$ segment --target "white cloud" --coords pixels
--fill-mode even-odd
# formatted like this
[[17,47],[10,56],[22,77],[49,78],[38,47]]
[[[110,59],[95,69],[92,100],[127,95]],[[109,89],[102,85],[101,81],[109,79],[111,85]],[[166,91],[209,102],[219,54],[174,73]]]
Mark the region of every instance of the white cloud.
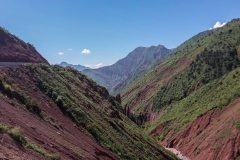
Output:
[[86,64],[83,66],[90,68],[92,67],[90,66],[92,65]]
[[94,69],[96,69],[104,66],[103,63],[99,63],[97,64],[87,64],[84,66]]
[[212,28],[210,28],[210,30],[222,27],[227,24],[225,23],[227,22],[222,23],[219,21],[218,20]]
[[58,55],[62,56],[64,53],[65,52],[58,52]]
[[99,63],[94,66],[97,68],[99,68],[103,66],[103,63]]
[[85,48],[86,49],[83,49],[81,53],[84,55],[88,55],[92,52],[90,50]]
[[74,50],[71,48],[66,49],[69,51],[70,51]]

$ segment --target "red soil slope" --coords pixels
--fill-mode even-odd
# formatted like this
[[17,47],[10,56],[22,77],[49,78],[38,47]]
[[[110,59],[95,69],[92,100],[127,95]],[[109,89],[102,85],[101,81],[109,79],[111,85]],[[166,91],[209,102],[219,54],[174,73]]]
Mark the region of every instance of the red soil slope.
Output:
[[176,148],[188,157],[189,157],[193,160],[234,160],[240,158],[240,129],[238,128],[236,123],[240,121],[240,99],[237,99],[228,106],[221,109],[214,109],[209,111],[203,115],[198,118],[193,122],[183,131],[175,136],[170,134],[168,135],[164,144],[171,148]]
[[[63,114],[53,101],[36,89],[35,88],[34,80],[30,77],[23,73],[21,79],[12,79],[13,82],[21,86],[27,84],[29,93],[33,97],[38,100],[40,106],[42,111],[49,117],[49,122],[40,118],[36,115],[28,111],[26,107],[14,102],[3,95],[0,94],[0,122],[4,124],[21,128],[23,130],[25,137],[50,152],[59,154],[63,160],[76,160],[80,159],[103,160],[117,159],[113,153],[97,144],[95,140],[85,133],[80,127],[76,126],[71,119]],[[0,159],[22,159],[42,159],[40,155],[33,153],[29,150],[27,150],[16,145],[11,138],[4,134],[0,134]],[[1,75],[11,74],[12,70],[10,69],[0,68]]]
[[26,43],[15,36],[11,34],[2,28],[0,26],[0,62],[14,62],[41,63],[48,63],[36,50],[31,44],[27,43]]

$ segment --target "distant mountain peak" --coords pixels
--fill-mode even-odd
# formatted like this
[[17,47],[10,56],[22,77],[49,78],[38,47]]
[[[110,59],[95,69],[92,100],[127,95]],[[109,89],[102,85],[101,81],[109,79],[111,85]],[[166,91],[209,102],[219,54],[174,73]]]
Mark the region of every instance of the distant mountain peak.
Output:
[[142,46],[136,48],[132,51],[125,57],[117,61],[115,64],[101,68],[95,69],[88,69],[83,71],[83,74],[84,73],[94,80],[99,84],[105,87],[113,94],[120,92],[122,87],[126,84],[126,81],[128,81],[133,78],[138,74],[142,73],[143,72],[157,62],[165,58],[171,51],[171,50],[162,45],[156,45],[158,46],[142,47]]
[[87,67],[79,64],[77,65],[71,64],[67,62],[64,62],[64,61],[59,64],[59,65],[63,67],[70,67],[78,70],[81,71],[88,69],[91,69]]

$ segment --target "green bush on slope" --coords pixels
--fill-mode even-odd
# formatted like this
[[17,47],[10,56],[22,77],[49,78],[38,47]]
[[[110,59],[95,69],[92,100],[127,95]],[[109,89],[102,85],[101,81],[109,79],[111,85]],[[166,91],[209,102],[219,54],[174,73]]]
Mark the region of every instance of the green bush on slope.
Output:
[[27,110],[28,110],[33,113],[40,117],[41,118],[43,118],[41,111],[42,112],[41,110],[35,101],[30,100],[30,98],[25,96],[25,95],[13,89],[13,87],[5,82],[1,80],[0,81],[0,92],[1,92],[6,95],[11,99],[15,99],[22,104],[26,106]]
[[60,160],[60,158],[59,156],[55,154],[51,154],[47,152],[47,151],[40,147],[35,144],[31,143],[24,137],[23,133],[20,129],[15,127],[11,127],[7,125],[3,124],[0,124],[0,133],[4,134],[4,133],[9,135],[16,143],[26,148],[26,149],[30,149],[38,153],[44,157],[50,160]]

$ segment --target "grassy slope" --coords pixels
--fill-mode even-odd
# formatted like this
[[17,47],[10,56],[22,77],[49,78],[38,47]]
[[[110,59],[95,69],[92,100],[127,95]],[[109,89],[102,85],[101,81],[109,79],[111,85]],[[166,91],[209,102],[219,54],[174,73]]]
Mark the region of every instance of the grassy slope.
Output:
[[[187,83],[189,77],[191,78],[191,75],[194,70],[188,71],[191,63],[197,59],[199,59],[199,63],[202,64],[201,60],[205,60],[198,55],[205,55],[205,51],[212,51],[217,52],[221,50],[220,56],[225,50],[229,51],[229,43],[233,53],[239,43],[239,20],[235,20],[224,27],[216,30],[206,31],[199,34],[195,36],[181,45],[177,48],[173,52],[170,57],[163,62],[155,66],[150,70],[145,75],[138,78],[135,82],[131,84],[124,90],[123,95],[123,104],[129,106],[134,106],[133,112],[136,114],[147,111],[152,111],[152,107],[155,110],[159,110],[163,106],[169,105],[172,101],[176,101],[183,98],[191,93],[195,88],[201,76],[204,78],[205,74],[201,74],[197,75],[199,79],[192,84],[192,87],[187,88],[185,92],[182,92],[185,86],[183,79]],[[182,86],[178,86],[179,79],[177,78],[182,78]],[[211,79],[215,79],[225,72],[219,74]],[[219,48],[217,47],[224,46],[226,50]],[[195,65],[199,68],[203,66]],[[214,54],[209,56],[214,57]],[[237,65],[231,68],[234,69]],[[174,94],[179,95],[174,97]],[[184,73],[186,75],[180,75]],[[184,76],[189,74],[190,76]],[[151,89],[148,89],[150,85]],[[227,73],[230,69],[226,71]],[[158,96],[156,99],[156,94]],[[164,100],[165,102],[161,104]],[[212,73],[208,73],[211,75]],[[228,57],[229,55],[225,56]]]
[[[210,31],[206,31],[199,34],[195,36],[181,45],[173,51],[169,57],[164,61],[154,66],[148,71],[144,75],[140,76],[134,81],[125,87],[126,88],[122,91],[123,101],[123,105],[134,106],[133,113],[137,114],[144,111],[149,109],[145,106],[152,106],[153,98],[160,88],[166,84],[171,78],[186,68],[196,56],[198,54],[202,52],[206,46],[209,40],[208,37],[214,33]],[[133,104],[134,100],[138,99],[139,95],[143,94],[147,90],[148,94],[144,96],[141,100]],[[147,89],[150,85],[152,89],[149,92]]]
[[215,33],[210,37],[211,41],[209,41],[207,47],[196,58],[186,70],[178,74],[163,87],[159,91],[154,99],[154,109],[165,113],[151,125],[149,132],[158,125],[170,122],[171,125],[164,128],[164,132],[160,137],[161,140],[167,132],[171,130],[177,131],[184,127],[195,119],[209,110],[216,107],[222,107],[227,105],[235,99],[240,97],[239,74],[240,58],[239,54],[240,36],[240,21],[233,21],[224,27],[214,31]]
[[226,106],[234,100],[240,97],[240,85],[239,81],[240,77],[240,67],[231,72],[209,83],[198,90],[194,92],[189,96],[183,99],[177,103],[171,105],[164,110],[165,114],[151,124],[147,124],[146,128],[148,133],[149,133],[154,129],[161,124],[172,124],[170,125],[166,125],[161,135],[159,135],[159,140],[162,140],[167,133],[171,130],[172,131],[177,132],[191,122],[208,111],[214,108]]
[[[240,86],[239,81],[240,63],[240,19],[232,21],[225,26],[219,29],[203,32],[182,44],[181,46],[177,48],[167,60],[154,67],[145,76],[141,77],[134,83],[127,88],[123,95],[123,101],[125,105],[129,106],[133,105],[135,114],[142,112],[159,112],[161,116],[154,121],[146,124],[146,132],[149,133],[153,131],[159,126],[164,126],[161,134],[157,136],[159,140],[163,140],[167,133],[171,131],[176,133],[182,129],[188,124],[206,112],[213,108],[226,106],[227,105],[240,96]],[[180,69],[182,65],[179,65],[184,59],[190,61],[185,68]],[[137,97],[147,91],[150,92],[144,97],[136,102]],[[148,91],[146,87],[152,85],[153,89]],[[170,76],[166,74],[170,72]]]
[[[54,101],[66,116],[68,116],[90,136],[96,140],[96,142],[112,151],[121,159],[174,159],[176,158],[166,151],[153,140],[147,136],[142,134],[138,127],[119,111],[121,108],[117,102],[110,96],[105,88],[98,86],[95,82],[88,80],[85,76],[74,70],[70,69],[65,69],[58,66],[36,65],[29,66],[26,66],[24,70],[33,78],[36,84],[36,88],[40,90]],[[1,90],[3,94],[7,95],[11,98],[15,98],[20,103],[24,104],[28,110],[37,115],[44,120],[46,115],[39,110],[36,104],[31,99],[23,89],[22,91],[23,86],[19,86],[8,81],[8,77],[3,77],[1,83]]]
[[236,23],[232,22],[223,28],[215,31],[213,35],[209,37],[211,40],[201,53],[196,56],[196,58],[187,69],[174,77],[168,84],[161,88],[154,100],[154,109],[159,110],[162,108],[180,100],[186,97],[196,90],[202,86],[215,79],[220,77],[225,74],[240,66],[240,59],[237,52],[237,49],[240,44],[240,23]]

